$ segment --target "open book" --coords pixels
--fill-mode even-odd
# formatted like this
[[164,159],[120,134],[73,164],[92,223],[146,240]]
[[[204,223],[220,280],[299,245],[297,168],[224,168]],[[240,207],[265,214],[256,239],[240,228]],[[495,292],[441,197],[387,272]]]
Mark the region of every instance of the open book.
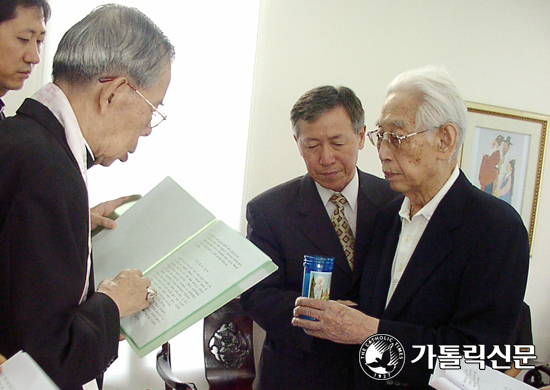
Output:
[[152,288],[157,291],[157,298],[146,310],[121,320],[122,332],[138,356],[142,357],[225,304],[276,270],[276,266],[271,259],[239,233],[220,221],[168,176],[133,206],[118,218],[116,229],[100,231],[93,239],[93,253],[96,284],[105,279],[115,277],[121,270],[130,268],[142,270],[152,283]]
[[461,369],[448,369],[444,370],[440,369],[439,364],[437,364],[433,374],[431,375],[429,385],[438,390],[529,390],[533,390],[533,388],[519,380],[486,366],[482,370],[477,363],[468,363],[461,361]]
[[25,352],[19,351],[9,359],[2,365],[2,373],[0,373],[0,390],[60,390],[49,377],[48,377],[32,357]]

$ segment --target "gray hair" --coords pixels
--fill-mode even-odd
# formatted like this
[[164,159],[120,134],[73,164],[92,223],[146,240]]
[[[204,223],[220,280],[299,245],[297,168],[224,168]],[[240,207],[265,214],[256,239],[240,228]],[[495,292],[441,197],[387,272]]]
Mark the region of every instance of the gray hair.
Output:
[[[396,77],[389,85],[387,89],[387,94],[398,92],[411,92],[420,98],[422,102],[418,109],[416,116],[416,131],[432,128],[437,128],[448,123],[454,124],[457,129],[458,133],[457,145],[451,158],[456,158],[460,148],[463,143],[466,127],[466,117],[467,109],[465,103],[451,77],[444,67],[434,66],[429,66],[405,72]],[[426,135],[431,143],[433,140],[433,133],[427,131]]]
[[160,78],[162,70],[166,60],[172,62],[175,56],[175,51],[173,46],[161,30],[145,15],[135,8],[112,4],[106,4],[95,9],[83,19],[68,30],[63,37],[60,42],[53,61],[53,81],[61,80],[74,84],[86,84],[99,77],[117,77],[122,76],[129,77],[139,87],[146,89],[156,84]]
[[341,86],[337,88],[333,86],[321,86],[310,90],[300,97],[291,110],[291,121],[294,134],[298,139],[300,130],[298,124],[299,120],[303,120],[307,122],[313,122],[323,114],[337,107],[341,106],[345,109],[349,116],[353,126],[353,131],[358,135],[364,124],[364,111],[361,102],[354,92],[349,88]]

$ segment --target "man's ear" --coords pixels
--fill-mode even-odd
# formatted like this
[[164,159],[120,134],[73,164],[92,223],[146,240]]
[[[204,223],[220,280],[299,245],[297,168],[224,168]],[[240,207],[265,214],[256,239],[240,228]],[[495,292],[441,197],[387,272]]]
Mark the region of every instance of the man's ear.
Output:
[[442,160],[448,160],[453,153],[457,144],[458,138],[458,131],[456,127],[452,123],[447,123],[439,128],[437,132],[436,139],[437,152],[440,156]]
[[362,150],[364,146],[365,142],[366,134],[366,125],[363,125],[358,134],[359,142],[359,150]]
[[99,92],[99,107],[100,113],[102,113],[109,109],[112,104],[115,103],[125,95],[121,94],[128,92],[124,90],[126,89],[127,79],[124,77],[118,77],[110,81],[101,84],[101,88]]

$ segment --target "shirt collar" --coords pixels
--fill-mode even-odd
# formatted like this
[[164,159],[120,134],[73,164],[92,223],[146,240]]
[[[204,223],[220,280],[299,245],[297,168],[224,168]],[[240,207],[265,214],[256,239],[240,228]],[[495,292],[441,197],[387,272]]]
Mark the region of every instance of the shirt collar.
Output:
[[[352,211],[356,213],[357,207],[357,201],[359,186],[359,179],[356,171],[350,183],[340,192],[344,195]],[[324,205],[326,206],[329,202],[330,197],[336,192],[325,188],[316,182],[315,183],[318,191]]]
[[[439,204],[443,198],[447,193],[450,189],[459,176],[459,169],[456,165],[449,178],[443,186],[431,200],[420,210],[412,218],[422,215],[425,219],[429,221],[433,215]],[[410,220],[410,212],[411,204],[409,198],[405,197],[400,210],[399,214],[402,219]]]
[[53,83],[49,83],[40,89],[32,98],[43,104],[53,113],[64,128],[68,145],[78,164],[82,175],[86,182],[86,172],[88,168],[88,153],[93,158],[93,154],[89,146],[83,136],[77,119],[68,99],[61,89]]

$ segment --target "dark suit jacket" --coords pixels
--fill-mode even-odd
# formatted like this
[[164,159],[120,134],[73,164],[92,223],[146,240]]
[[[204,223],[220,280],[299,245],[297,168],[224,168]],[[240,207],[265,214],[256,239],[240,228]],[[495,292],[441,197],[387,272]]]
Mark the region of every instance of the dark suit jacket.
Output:
[[[262,353],[259,378],[261,389],[301,389],[305,388],[332,389],[346,388],[352,374],[347,355],[350,348],[306,335],[302,329],[291,326],[292,314],[296,298],[301,295],[303,275],[303,255],[323,255],[335,258],[331,287],[331,299],[350,299],[354,280],[358,278],[359,272],[353,273],[348,264],[344,252],[316,188],[314,181],[308,174],[270,189],[249,202],[247,208],[248,238],[267,254],[279,268],[276,272],[242,295],[241,302],[244,308],[267,333]],[[372,225],[376,212],[397,195],[383,179],[359,171],[357,237],[366,237],[372,235]],[[361,271],[365,252],[365,242],[356,239],[355,260],[355,269]]]
[[[529,253],[527,232],[520,217],[510,205],[475,188],[462,173],[442,200],[429,222],[387,307],[385,305],[390,282],[392,264],[402,224],[398,215],[402,201],[393,202],[379,214],[371,247],[366,261],[361,285],[360,310],[380,320],[379,333],[395,336],[404,346],[407,364],[393,382],[407,383],[414,388],[427,388],[430,373],[426,353],[421,361],[411,364],[420,352],[412,346],[433,345],[436,353],[439,345],[485,345],[489,354],[495,345],[509,344],[521,311],[528,271]],[[383,387],[381,382],[364,382],[369,378],[356,366],[357,388]]]
[[[88,201],[86,188],[76,162],[66,142],[64,130],[53,114],[43,105],[28,98],[20,108],[17,115],[0,123],[0,352],[9,357],[21,349],[29,353],[62,390],[81,389],[82,385],[100,376],[117,353],[119,329],[119,314],[116,304],[104,294],[91,293],[85,303],[78,305],[86,279],[88,246]],[[92,290],[95,283],[91,280],[90,285]]]

